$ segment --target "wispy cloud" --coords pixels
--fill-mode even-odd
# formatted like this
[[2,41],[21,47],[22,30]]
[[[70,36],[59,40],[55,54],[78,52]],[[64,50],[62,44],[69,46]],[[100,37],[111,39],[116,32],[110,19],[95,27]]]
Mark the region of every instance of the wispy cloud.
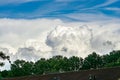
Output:
[[40,1],[38,0],[0,0],[0,5],[13,4],[23,3],[35,1]]
[[109,7],[104,9],[109,10],[116,11],[120,11],[120,8],[114,7]]
[[111,17],[103,14],[104,13],[95,13],[97,14],[93,13],[73,13],[75,14],[71,14],[65,15],[68,17],[73,19],[77,21],[91,22],[96,22],[96,21],[100,22],[103,21],[105,22],[108,21],[106,22],[111,21],[116,22],[120,21],[120,19],[115,17]]
[[[5,1],[5,0],[0,2],[1,5],[4,4],[8,4],[10,3],[11,5],[1,6],[0,8],[0,17],[3,18],[7,17],[10,18],[55,18],[68,19],[68,18],[72,20],[75,20],[75,18],[72,18],[74,14],[81,15],[83,15],[85,12],[85,16],[87,14],[96,15],[100,14],[101,15],[106,15],[110,17],[116,17],[120,16],[115,12],[119,12],[120,11],[116,10],[115,9],[113,6],[114,10],[112,9],[112,11],[116,11],[111,13],[108,11],[108,10],[107,6],[111,7],[108,9],[111,10],[109,9],[113,7],[109,5],[118,2],[118,0],[100,0],[102,1],[90,0],[88,3],[88,0],[50,0],[52,1],[48,0],[13,0]],[[13,5],[11,4],[15,4],[17,3],[22,3],[21,4],[17,5]],[[69,15],[69,17],[67,16],[65,15]],[[25,3],[27,4],[22,4],[23,3]],[[71,13],[72,15],[70,18]],[[115,6],[118,7],[120,6]],[[35,2],[36,1],[38,2]],[[29,3],[30,2],[32,3]]]
[[78,1],[80,0],[54,0],[57,2],[71,2]]
[[106,0],[106,2],[100,4],[93,7],[94,8],[98,8],[105,7],[109,5],[118,1],[120,0]]

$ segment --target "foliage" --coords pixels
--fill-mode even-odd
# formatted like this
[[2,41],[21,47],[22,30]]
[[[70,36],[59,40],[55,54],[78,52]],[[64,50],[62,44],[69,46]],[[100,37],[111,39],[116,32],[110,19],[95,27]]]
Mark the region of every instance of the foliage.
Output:
[[14,77],[23,76],[41,74],[41,75],[45,74],[58,73],[70,71],[76,71],[90,69],[94,69],[108,67],[113,67],[120,66],[120,51],[118,50],[119,51],[114,51],[110,52],[110,54],[103,55],[101,56],[98,54],[94,52],[83,59],[83,58],[75,56],[72,56],[68,58],[69,57],[64,57],[60,55],[54,56],[52,58],[48,59],[42,58],[34,63],[33,62],[29,62],[24,60],[17,60],[12,63],[14,64],[11,64],[11,70],[7,71],[8,70],[5,70],[1,72],[3,78],[4,77]]
[[103,62],[101,56],[97,54],[94,52],[93,53],[87,56],[84,60],[84,65],[82,66],[86,69],[87,67],[88,69],[93,68],[93,69],[100,68],[102,66]]
[[12,75],[15,76],[22,76],[31,75],[33,71],[33,64],[34,66],[33,62],[27,62],[23,60],[16,60],[11,66]]
[[[0,52],[0,59],[5,60],[7,59],[10,63],[10,57],[5,55],[3,52]],[[2,62],[0,62],[0,66],[4,66],[4,63]]]
[[46,59],[42,58],[41,59],[37,61],[34,65],[34,73],[37,74],[44,74],[44,73],[49,71],[50,67],[50,65]]

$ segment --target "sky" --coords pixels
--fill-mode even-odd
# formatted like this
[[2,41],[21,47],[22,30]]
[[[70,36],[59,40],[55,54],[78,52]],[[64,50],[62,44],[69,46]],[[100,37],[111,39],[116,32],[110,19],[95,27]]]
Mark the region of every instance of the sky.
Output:
[[[89,54],[95,51],[96,52],[101,55],[106,54],[113,50],[120,50],[120,0],[0,0],[0,51],[3,51],[5,54],[10,56],[12,61],[16,60],[17,59],[22,59],[30,61],[35,61],[43,57],[45,58],[49,58],[56,55],[63,55],[68,57],[73,56],[79,56],[84,58],[85,57]],[[1,69],[9,69],[9,65],[7,61],[5,61],[6,65],[6,66]]]
[[[98,21],[100,19],[101,21],[101,17],[103,17],[104,15],[105,19],[106,19],[110,17],[115,18],[120,18],[120,0],[98,0],[100,1],[92,0],[0,0],[0,18],[5,18],[22,19],[27,19],[44,18],[50,18],[54,19],[58,18],[64,20],[84,21],[87,21],[92,18],[96,18],[96,15],[101,15],[97,17]],[[87,15],[89,19],[85,18],[85,20],[83,16],[85,15],[87,18]],[[77,15],[78,17],[75,16]]]

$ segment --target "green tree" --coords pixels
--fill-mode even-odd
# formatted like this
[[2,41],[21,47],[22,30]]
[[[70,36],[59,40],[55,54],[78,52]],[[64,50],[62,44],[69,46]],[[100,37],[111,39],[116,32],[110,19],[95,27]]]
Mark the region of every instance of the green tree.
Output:
[[103,60],[105,64],[112,63],[116,63],[117,61],[120,57],[120,50],[116,51],[109,52],[111,53],[109,54],[103,55]]
[[24,71],[23,68],[22,68],[25,63],[25,61],[23,60],[18,60],[14,61],[14,62],[11,66],[11,68],[13,76],[24,76],[24,72],[23,74]]
[[54,56],[48,60],[48,61],[50,65],[50,70],[53,74],[55,72],[59,72],[63,71],[63,65],[65,64],[64,61],[64,57],[60,55],[56,55],[58,56]]
[[22,67],[24,71],[24,75],[27,76],[25,75],[30,75],[34,74],[34,69],[33,71],[34,67],[34,63],[32,62],[27,62],[29,61],[25,62],[25,63]]
[[[5,55],[3,52],[0,52],[0,59],[5,60],[7,59],[10,63],[10,57]],[[2,62],[0,62],[0,66],[4,66],[4,63]],[[2,76],[0,72],[0,80],[2,80]]]
[[42,58],[36,62],[34,66],[34,73],[37,74],[45,74],[45,73],[50,71],[50,66],[48,62],[45,58]]
[[70,71],[77,71],[81,69],[83,64],[83,60],[80,56],[80,58],[75,56],[73,56],[69,58],[69,61],[70,65],[69,63],[70,67],[69,65]]
[[64,58],[60,60],[60,65],[59,63],[61,70],[59,70],[63,72],[70,71],[70,68],[69,67],[71,66],[69,62],[69,59],[66,57],[64,57]]
[[34,63],[32,62],[28,62],[27,60],[27,62],[23,60],[18,60],[14,61],[15,62],[11,65],[11,69],[13,76],[21,76],[32,75],[33,73]]
[[11,74],[11,70],[4,70],[1,72],[1,76],[5,78],[13,76]]
[[93,53],[89,55],[84,59],[84,63],[83,68],[87,69],[94,68],[94,69],[99,68],[103,66],[103,62],[102,57],[94,52]]
[[115,67],[120,66],[120,51],[111,51],[113,52],[109,52],[111,53],[103,56],[105,57],[103,59],[105,63],[104,67]]
[[[0,52],[0,59],[4,60],[8,60],[10,63],[10,57],[5,55],[3,52]],[[0,62],[0,66],[4,66],[4,63],[2,62]]]

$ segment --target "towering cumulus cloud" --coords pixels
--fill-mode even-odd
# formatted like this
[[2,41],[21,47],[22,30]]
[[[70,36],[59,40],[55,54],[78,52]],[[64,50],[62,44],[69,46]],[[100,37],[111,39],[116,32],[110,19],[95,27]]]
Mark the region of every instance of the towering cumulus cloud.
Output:
[[92,37],[91,34],[92,36],[91,28],[90,30],[87,26],[75,27],[71,27],[59,26],[57,27],[48,34],[46,42],[48,46],[49,44],[50,48],[51,46],[53,50],[55,53],[53,54],[60,54],[60,53],[64,55],[73,56],[71,55],[82,56],[82,57],[86,56],[91,49],[91,45],[90,45]]
[[[93,26],[89,27],[85,26],[75,27],[71,27],[59,26],[57,27],[49,33],[47,37],[46,44],[50,46],[51,48],[52,46],[53,53],[51,53],[55,55],[59,54],[69,56],[74,56],[72,55],[84,57],[93,52],[94,51],[100,54],[105,54],[113,50],[119,50],[120,48],[120,38],[118,37],[119,35],[119,31],[118,31],[120,28],[118,25],[107,25],[105,26]],[[110,26],[110,28],[107,27]]]
[[[49,58],[55,55],[63,55],[68,57],[71,56],[79,56],[84,57],[93,52],[94,51],[100,54],[105,54],[113,50],[119,50],[120,48],[120,23],[116,21],[115,22],[111,21],[101,22],[76,22],[63,22],[62,20],[56,19],[55,20],[45,19],[25,20],[21,20],[5,19],[1,19],[0,22],[0,37],[1,35],[0,44],[0,51],[4,51],[7,55],[10,55],[12,60],[21,59],[30,60],[34,61],[39,59],[42,57]],[[63,26],[56,26],[58,25],[65,25]],[[84,26],[85,23],[88,26]]]

